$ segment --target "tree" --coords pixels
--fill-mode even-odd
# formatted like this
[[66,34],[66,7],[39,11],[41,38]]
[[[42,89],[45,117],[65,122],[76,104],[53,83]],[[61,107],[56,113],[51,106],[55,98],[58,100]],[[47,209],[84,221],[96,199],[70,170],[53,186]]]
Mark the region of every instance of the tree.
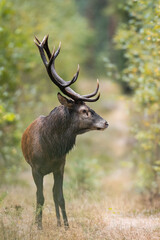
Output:
[[[19,18],[24,21],[23,29],[28,29],[30,26],[32,30],[32,37],[33,39],[35,34],[41,41],[45,35],[49,34],[49,44],[52,52],[53,51],[53,47],[58,48],[59,42],[62,41],[62,53],[61,53],[56,66],[58,72],[61,72],[61,75],[65,78],[71,78],[75,72],[77,68],[78,63],[81,65],[85,63],[88,56],[85,50],[89,44],[92,34],[87,24],[86,19],[79,14],[74,0],[69,0],[63,1],[55,0],[46,2],[42,0],[38,1],[38,8],[37,5],[37,0],[26,2],[22,4],[22,0],[15,0],[15,7],[19,4]],[[33,44],[33,46],[37,55],[37,50]],[[24,17],[24,9],[27,14]],[[22,8],[22,13],[20,12]]]
[[137,175],[137,184],[141,190],[148,190],[150,194],[160,194],[159,185],[160,157],[160,101],[160,56],[159,58],[160,50],[160,40],[159,36],[160,28],[160,0],[148,1],[150,0],[142,1],[144,0],[134,1],[130,0],[124,2],[123,8],[127,13],[129,17],[127,23],[121,23],[116,35],[115,40],[118,49],[122,49],[124,52],[124,56],[126,59],[126,67],[122,70],[123,80],[127,82],[134,91],[133,99],[134,119],[133,117],[134,127],[134,132],[137,142],[135,150],[135,156],[134,161],[137,167],[138,172]]
[[15,12],[10,1],[2,0],[0,3],[0,50],[1,48],[0,57],[0,147],[0,181],[4,180],[4,176],[12,170],[13,170],[19,160],[17,146],[19,139],[19,132],[17,128],[18,126],[19,116],[17,112],[18,103],[18,99],[21,93],[20,80],[21,72],[24,71],[26,66],[23,65],[24,60],[26,63],[28,59],[24,59],[24,53],[29,46],[29,41],[24,44],[24,40],[26,36],[21,30],[20,26],[17,23],[16,13]]

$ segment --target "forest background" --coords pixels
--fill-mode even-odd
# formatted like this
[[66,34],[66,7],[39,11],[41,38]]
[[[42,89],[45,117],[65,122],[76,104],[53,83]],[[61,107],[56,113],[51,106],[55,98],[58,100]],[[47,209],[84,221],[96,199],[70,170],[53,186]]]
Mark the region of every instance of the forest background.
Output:
[[[41,1],[0,0],[0,180],[1,236],[5,239],[11,239],[13,229],[9,223],[9,231],[4,228],[4,213],[7,206],[14,207],[8,202],[15,189],[29,189],[28,185],[31,181],[31,175],[27,175],[30,169],[23,159],[20,144],[22,134],[25,128],[37,117],[42,114],[47,115],[53,108],[59,104],[57,98],[57,89],[48,78],[33,40],[36,35],[41,41],[45,35],[49,33],[49,43],[52,48],[62,42],[62,50],[56,65],[57,72],[66,80],[70,80],[77,68],[78,63],[81,67],[79,79],[75,86],[76,91],[84,93],[92,90],[97,78],[99,78],[101,95],[99,102],[89,105],[110,122],[110,128],[101,134],[94,132],[79,137],[76,148],[68,157],[65,175],[65,186],[67,198],[80,199],[81,193],[86,194],[87,204],[93,196],[98,196],[95,200],[99,207],[104,196],[114,197],[131,195],[129,199],[133,197],[141,205],[142,200],[146,210],[150,205],[152,213],[159,214],[157,200],[160,194],[160,82],[160,1],[124,0],[117,1],[113,0],[65,0]],[[19,230],[17,234],[17,239],[23,239]],[[84,234],[82,239],[93,239]],[[15,206],[19,206],[18,199],[15,199]],[[121,239],[112,236],[107,239]],[[113,213],[113,208],[107,208]],[[31,203],[34,203],[34,196]],[[97,239],[101,239],[99,234]]]

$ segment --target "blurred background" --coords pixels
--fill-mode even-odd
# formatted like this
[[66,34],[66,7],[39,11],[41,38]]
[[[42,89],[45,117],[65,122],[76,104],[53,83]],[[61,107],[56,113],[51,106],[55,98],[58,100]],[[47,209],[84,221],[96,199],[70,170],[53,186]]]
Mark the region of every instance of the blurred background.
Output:
[[[61,52],[56,61],[57,72],[66,80],[70,80],[76,71],[78,63],[80,66],[80,73],[79,80],[74,85],[75,90],[83,95],[95,89],[97,77],[100,81],[101,99],[97,102],[88,105],[109,122],[109,128],[103,132],[91,132],[78,137],[76,147],[67,157],[65,176],[65,194],[68,200],[88,193],[90,197],[97,196],[96,201],[104,196],[131,195],[132,197],[137,196],[152,203],[160,194],[160,79],[160,1],[141,0],[137,1],[129,0],[50,0],[46,2],[41,0],[24,1],[18,0],[0,0],[0,204],[5,204],[17,187],[29,190],[28,185],[32,180],[30,168],[23,158],[20,145],[21,137],[26,127],[36,118],[40,115],[48,115],[51,110],[59,104],[57,98],[57,87],[52,84],[47,75],[39,54],[38,50],[33,41],[36,35],[41,41],[45,35],[49,34],[49,45],[52,51],[53,46],[57,48],[60,41],[62,42]],[[33,185],[32,203],[34,202],[35,192]],[[48,178],[48,184],[52,184],[52,179]]]

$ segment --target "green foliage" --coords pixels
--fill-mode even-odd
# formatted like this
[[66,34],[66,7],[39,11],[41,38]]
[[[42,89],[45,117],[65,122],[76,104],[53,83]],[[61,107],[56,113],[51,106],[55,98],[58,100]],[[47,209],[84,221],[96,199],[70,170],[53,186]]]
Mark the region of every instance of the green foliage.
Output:
[[[80,65],[84,64],[88,56],[86,51],[84,51],[89,44],[92,37],[92,33],[88,27],[85,19],[78,12],[74,0],[60,1],[59,0],[47,1],[47,5],[45,1],[39,1],[37,7],[37,0],[30,1],[26,1],[22,4],[21,0],[15,0],[15,6],[19,6],[19,11],[18,13],[20,18],[24,23],[23,28],[29,28],[29,25],[32,29],[33,38],[35,34],[41,41],[45,35],[49,34],[49,45],[52,52],[54,45],[57,49],[60,41],[62,42],[61,53],[56,61],[57,72],[59,72],[65,78],[71,79],[77,68],[78,62]],[[27,16],[24,17],[24,13],[21,13],[21,9],[27,13]],[[45,69],[41,67],[42,70],[38,76],[41,76],[41,72]],[[36,50],[36,54],[38,54],[35,46],[33,46]],[[41,63],[38,55],[39,62]]]
[[25,70],[25,66],[23,66],[24,59],[24,51],[26,50],[28,42],[23,45],[23,41],[26,36],[21,30],[20,26],[17,20],[16,13],[10,1],[1,0],[0,3],[0,61],[0,147],[0,178],[1,184],[5,177],[9,172],[14,170],[14,166],[18,163],[18,152],[17,147],[19,140],[19,131],[17,130],[19,117],[17,110],[18,106],[18,99],[21,93],[20,83],[21,79],[21,72]]
[[158,186],[159,182],[159,176],[160,144],[160,78],[160,36],[160,0],[151,1],[147,0],[134,1],[130,0],[124,2],[124,9],[127,13],[129,17],[128,22],[120,25],[116,35],[115,40],[118,49],[124,50],[124,56],[126,59],[126,66],[122,72],[123,80],[127,82],[134,91],[133,102],[133,108],[134,116],[133,120],[135,137],[137,141],[135,155],[135,162],[138,168],[138,177],[137,182],[141,190],[146,189],[151,193],[158,194],[159,190]]
[[100,176],[102,173],[102,169],[101,169],[99,164],[96,159],[91,159],[81,158],[79,159],[73,159],[72,163],[70,164],[69,168],[66,168],[66,172],[69,177],[66,179],[66,183],[63,183],[68,185],[68,187],[72,189],[73,193],[80,194],[84,192],[85,191],[91,191],[96,189],[96,188],[99,184]]

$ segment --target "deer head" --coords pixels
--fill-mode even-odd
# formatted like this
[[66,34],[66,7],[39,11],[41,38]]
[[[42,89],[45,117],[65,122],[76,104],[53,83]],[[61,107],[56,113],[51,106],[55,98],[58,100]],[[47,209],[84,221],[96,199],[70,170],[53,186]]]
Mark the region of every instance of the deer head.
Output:
[[[45,66],[49,76],[52,82],[59,87],[59,88],[65,95],[69,97],[69,99],[63,96],[59,93],[58,94],[58,99],[61,104],[65,106],[72,115],[71,117],[73,120],[77,130],[77,134],[83,133],[90,130],[103,130],[108,127],[108,123],[96,113],[85,104],[85,102],[94,102],[98,100],[100,96],[100,93],[97,95],[99,88],[99,82],[97,78],[97,85],[96,90],[92,93],[85,95],[81,95],[77,93],[72,89],[69,87],[77,80],[79,73],[79,64],[77,71],[73,77],[71,81],[66,81],[61,78],[57,73],[55,69],[55,60],[58,55],[60,52],[61,47],[61,43],[60,43],[58,48],[55,52],[55,47],[51,55],[50,50],[48,46],[48,35],[43,38],[42,42],[39,41],[37,37],[35,37],[35,44],[36,44],[38,48],[43,62]],[[94,98],[92,97],[97,96]]]

